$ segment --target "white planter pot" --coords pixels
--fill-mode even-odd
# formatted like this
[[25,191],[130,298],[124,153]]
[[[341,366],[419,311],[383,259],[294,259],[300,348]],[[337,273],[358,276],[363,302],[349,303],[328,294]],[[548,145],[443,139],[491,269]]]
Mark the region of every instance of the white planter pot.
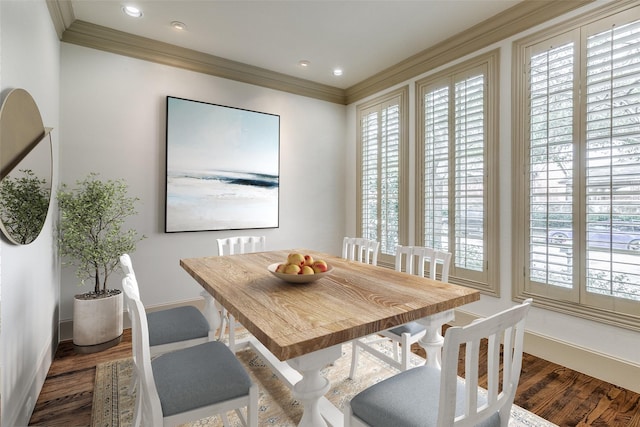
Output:
[[83,299],[76,295],[74,303],[73,341],[77,351],[84,352],[93,352],[100,351],[113,346],[119,343],[121,339],[123,331],[123,295],[121,291],[119,294],[97,299]]

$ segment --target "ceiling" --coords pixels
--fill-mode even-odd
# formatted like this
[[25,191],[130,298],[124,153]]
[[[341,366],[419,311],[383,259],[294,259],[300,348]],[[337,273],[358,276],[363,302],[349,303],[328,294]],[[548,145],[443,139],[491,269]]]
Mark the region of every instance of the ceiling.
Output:
[[[209,0],[71,0],[73,19],[102,26],[291,76],[342,89],[348,88],[424,50],[517,4],[519,0]],[[133,18],[124,14],[122,8],[126,5],[134,5],[143,12],[142,18]],[[171,21],[180,21],[186,25],[186,30],[180,31],[172,28]],[[333,76],[332,70],[338,67],[343,70],[343,76]],[[306,69],[298,64],[303,60],[310,61]]]

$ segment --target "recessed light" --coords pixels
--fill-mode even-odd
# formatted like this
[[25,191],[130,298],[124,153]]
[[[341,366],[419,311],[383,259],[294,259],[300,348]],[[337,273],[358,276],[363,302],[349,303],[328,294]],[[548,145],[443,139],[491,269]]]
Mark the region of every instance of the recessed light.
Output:
[[343,74],[343,70],[339,68],[337,68],[333,70],[333,75],[336,76],[341,76]]
[[173,21],[172,20],[171,25],[174,29],[179,30],[181,31],[186,30],[186,24],[182,23],[184,22],[177,21]]
[[306,60],[303,60],[299,61],[299,66],[303,68],[308,68],[310,65],[310,61]]
[[136,7],[134,6],[124,6],[122,10],[126,14],[132,17],[138,18],[142,16],[142,11]]

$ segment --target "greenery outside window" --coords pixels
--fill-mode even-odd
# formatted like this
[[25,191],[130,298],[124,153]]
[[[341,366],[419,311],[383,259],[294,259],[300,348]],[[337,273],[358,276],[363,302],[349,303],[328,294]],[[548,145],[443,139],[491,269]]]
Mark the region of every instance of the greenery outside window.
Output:
[[640,171],[640,160],[640,7],[629,8],[634,2],[621,2],[606,7],[549,31],[533,35],[514,44],[514,105],[516,113],[513,144],[514,154],[514,294],[518,300],[533,296],[536,302],[549,308],[634,329],[640,329]]
[[498,210],[498,188],[497,145],[498,69],[499,53],[495,50],[416,82],[416,93],[419,98],[417,141],[417,213],[418,223],[416,241],[420,244],[453,253],[449,281],[479,289],[493,295],[499,295]]
[[407,192],[406,175],[407,171],[408,88],[404,87],[361,105],[357,106],[358,128],[357,134],[358,146],[357,154],[358,174],[357,178],[359,193],[357,203],[357,236],[381,242],[379,260],[380,264],[393,265],[396,245],[406,241],[406,196]]

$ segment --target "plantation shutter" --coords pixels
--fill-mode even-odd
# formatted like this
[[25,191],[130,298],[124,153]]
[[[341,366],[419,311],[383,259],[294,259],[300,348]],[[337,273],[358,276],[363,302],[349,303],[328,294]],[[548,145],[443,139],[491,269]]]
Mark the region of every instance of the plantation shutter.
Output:
[[400,226],[399,215],[400,181],[400,143],[401,139],[400,124],[400,97],[395,97],[363,112],[361,116],[361,223],[362,237],[379,241],[381,245],[380,250],[382,254],[395,255],[395,248],[399,241]]
[[494,184],[493,191],[497,191],[497,181],[495,173],[491,173],[488,165],[495,161],[497,139],[491,138],[497,123],[494,112],[488,105],[495,96],[495,92],[489,88],[490,72],[497,61],[497,55],[492,53],[418,82],[418,91],[421,102],[420,116],[422,121],[420,125],[422,143],[417,150],[421,164],[419,204],[421,219],[419,241],[426,246],[450,252],[452,257],[449,280],[454,283],[494,292],[497,290],[498,276],[489,271],[489,258],[497,270],[497,231],[498,219],[488,220],[488,215],[497,211],[496,198],[490,198],[490,182]]
[[528,105],[529,111],[529,163],[528,196],[529,218],[529,289],[560,300],[570,301],[623,313],[638,310],[629,302],[640,301],[640,272],[637,267],[640,252],[640,105],[640,20],[620,24],[620,16],[614,16],[529,47]]
[[398,243],[399,229],[399,217],[398,213],[399,205],[399,148],[400,144],[399,119],[399,105],[397,102],[382,109],[382,117],[381,152],[380,160],[381,180],[380,184],[381,190],[381,207],[380,212],[381,222],[380,226],[381,244],[380,249],[381,253],[391,255],[395,254],[395,250]]
[[594,295],[640,301],[640,271],[638,267],[640,254],[640,146],[640,20],[620,25],[614,21],[603,24],[609,27],[603,30],[603,25],[596,25],[586,29],[585,72],[586,91],[585,108],[585,191],[586,209],[586,255],[585,266],[586,284],[586,297],[589,303],[610,306],[618,303],[599,299]]
[[449,188],[449,86],[433,88],[424,95],[424,127],[425,131],[424,152],[424,240],[426,246],[449,252],[448,235]]
[[[573,243],[571,239],[574,220],[574,187],[573,183],[574,153],[573,142],[574,138],[575,66],[575,42],[562,38],[539,45],[544,51],[534,47],[530,62],[528,91],[529,95],[529,224],[529,270],[530,280],[539,284],[571,289],[574,278],[572,267],[573,263]],[[571,292],[565,298],[576,298],[577,293]]]
[[361,170],[361,195],[362,211],[361,218],[362,236],[369,239],[378,240],[378,222],[379,168],[378,162],[379,154],[379,147],[378,140],[380,124],[379,125],[380,118],[377,111],[365,113],[361,121],[361,147],[362,153]]
[[454,258],[455,267],[482,272],[484,268],[485,254],[484,244],[485,240],[484,224],[485,206],[485,187],[484,183],[485,169],[485,128],[484,124],[485,110],[485,78],[483,74],[463,78],[455,82],[455,137],[454,142],[455,160],[454,207],[455,223],[454,236],[456,247]]
[[622,2],[613,9],[604,8],[559,26],[552,32],[543,30],[514,43],[514,139],[512,147],[514,159],[521,161],[514,172],[514,225],[513,232],[515,298],[534,298],[541,306],[605,323],[635,329],[640,327],[640,166],[640,7]]

